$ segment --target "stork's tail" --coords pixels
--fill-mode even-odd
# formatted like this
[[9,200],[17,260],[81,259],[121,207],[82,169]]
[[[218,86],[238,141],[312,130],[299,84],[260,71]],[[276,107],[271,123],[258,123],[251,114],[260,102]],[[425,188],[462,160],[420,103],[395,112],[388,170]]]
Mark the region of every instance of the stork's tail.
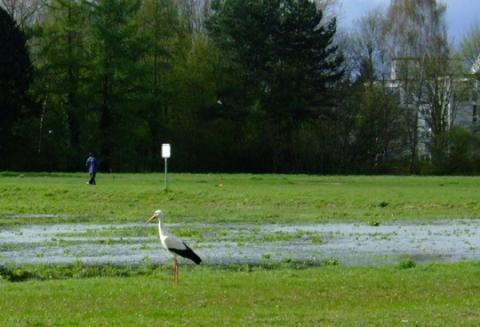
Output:
[[169,250],[183,257],[191,260],[196,264],[200,264],[202,261],[200,257],[187,245],[184,243],[183,243],[187,249],[183,250],[171,249]]
[[189,259],[191,259],[194,263],[198,265],[199,264],[200,264],[202,260],[201,259],[197,254],[190,249],[190,255]]

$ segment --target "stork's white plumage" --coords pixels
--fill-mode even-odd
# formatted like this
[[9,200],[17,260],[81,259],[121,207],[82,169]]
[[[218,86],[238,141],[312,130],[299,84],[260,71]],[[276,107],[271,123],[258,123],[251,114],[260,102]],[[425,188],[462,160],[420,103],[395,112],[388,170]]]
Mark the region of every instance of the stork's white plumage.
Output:
[[174,282],[178,283],[179,266],[176,257],[178,255],[191,260],[197,264],[200,264],[202,260],[186,243],[174,236],[170,234],[166,228],[163,223],[163,212],[160,210],[156,210],[153,216],[148,219],[147,224],[155,219],[158,219],[158,226],[160,241],[164,248],[173,254],[173,274]]

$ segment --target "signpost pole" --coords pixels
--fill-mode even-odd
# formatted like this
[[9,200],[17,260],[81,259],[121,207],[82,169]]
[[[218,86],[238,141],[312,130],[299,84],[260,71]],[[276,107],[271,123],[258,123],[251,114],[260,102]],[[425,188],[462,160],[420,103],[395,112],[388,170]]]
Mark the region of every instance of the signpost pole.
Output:
[[167,191],[168,185],[168,176],[167,161],[169,157],[170,159],[171,153],[170,144],[162,144],[162,156],[164,159],[164,190]]
[[168,173],[167,164],[167,160],[169,159],[165,158],[164,159],[164,190],[167,191],[168,185],[168,178],[167,171]]

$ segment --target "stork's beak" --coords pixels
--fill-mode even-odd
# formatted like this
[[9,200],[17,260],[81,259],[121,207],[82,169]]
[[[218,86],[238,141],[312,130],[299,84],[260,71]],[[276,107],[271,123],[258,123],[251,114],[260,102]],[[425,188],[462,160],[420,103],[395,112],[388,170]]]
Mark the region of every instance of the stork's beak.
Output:
[[154,215],[153,216],[149,218],[146,222],[147,223],[149,223],[157,217]]

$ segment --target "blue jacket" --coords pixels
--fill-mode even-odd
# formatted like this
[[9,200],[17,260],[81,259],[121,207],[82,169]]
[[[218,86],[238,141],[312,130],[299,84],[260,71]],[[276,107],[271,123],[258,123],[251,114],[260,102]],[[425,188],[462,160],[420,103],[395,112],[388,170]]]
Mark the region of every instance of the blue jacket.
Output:
[[87,159],[86,163],[86,167],[88,168],[89,173],[96,173],[97,169],[97,162],[95,157],[93,156],[89,156]]

